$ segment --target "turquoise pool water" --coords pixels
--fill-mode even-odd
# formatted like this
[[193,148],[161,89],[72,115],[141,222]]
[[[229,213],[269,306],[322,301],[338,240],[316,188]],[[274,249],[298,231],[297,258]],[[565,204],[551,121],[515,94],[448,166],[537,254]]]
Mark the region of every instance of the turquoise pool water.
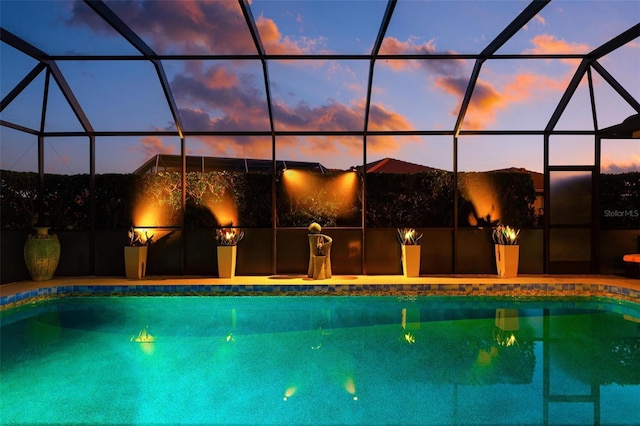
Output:
[[1,312],[0,417],[2,424],[207,424],[412,425],[489,424],[493,425],[590,424],[640,425],[640,306],[610,299],[538,300],[462,297],[157,297],[99,297],[54,299]]

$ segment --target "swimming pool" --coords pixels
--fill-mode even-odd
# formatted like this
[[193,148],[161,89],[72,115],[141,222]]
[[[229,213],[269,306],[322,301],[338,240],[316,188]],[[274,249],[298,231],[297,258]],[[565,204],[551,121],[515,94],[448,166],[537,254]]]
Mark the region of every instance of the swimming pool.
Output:
[[255,297],[93,297],[55,298],[1,312],[0,417],[3,424],[28,423],[135,424],[413,424],[436,425],[463,424],[640,424],[640,306],[632,303],[607,298],[541,299],[518,300],[506,297],[403,296]]

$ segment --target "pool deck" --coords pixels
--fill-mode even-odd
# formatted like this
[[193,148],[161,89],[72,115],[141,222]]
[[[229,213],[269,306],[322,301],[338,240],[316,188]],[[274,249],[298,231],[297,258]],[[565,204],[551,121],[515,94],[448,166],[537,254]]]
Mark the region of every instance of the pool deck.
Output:
[[342,275],[323,280],[314,280],[302,275],[240,276],[225,278],[190,276],[148,276],[139,280],[120,277],[59,277],[46,281],[24,281],[0,285],[0,310],[44,298],[70,296],[99,295],[123,296],[130,295],[268,295],[371,295],[459,295],[529,297],[550,296],[604,296],[640,303],[640,279],[614,275],[550,275],[544,274],[522,275],[512,278],[501,278],[495,275],[480,275],[463,274],[459,275],[435,275],[415,277],[405,277],[401,275]]

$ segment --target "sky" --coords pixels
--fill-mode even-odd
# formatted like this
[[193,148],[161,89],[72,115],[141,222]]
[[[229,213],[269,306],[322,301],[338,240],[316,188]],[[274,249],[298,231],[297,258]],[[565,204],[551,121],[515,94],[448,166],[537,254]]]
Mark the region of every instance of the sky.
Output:
[[[238,57],[257,53],[240,8],[236,1],[117,1],[104,2],[157,53],[163,55],[236,55],[233,60],[165,60],[161,62],[186,131],[270,131],[268,107],[261,61]],[[275,131],[363,131],[370,60],[366,59],[332,60],[267,60]],[[475,61],[470,59],[388,60],[375,61],[368,130],[403,131],[452,131]],[[250,7],[266,54],[328,54],[365,55],[371,53],[386,7],[385,1],[289,1],[253,0]],[[579,63],[576,59],[511,59],[485,61],[461,130],[544,130]],[[381,48],[382,54],[479,54],[529,3],[525,1],[398,0]],[[151,131],[176,129],[153,64],[148,61],[56,60],[95,131]],[[497,51],[501,54],[587,53],[640,22],[640,0],[572,1],[554,0]],[[49,55],[141,55],[81,1],[0,1],[1,26]],[[458,149],[458,170],[469,171],[518,167],[543,171],[543,137],[539,135],[460,135]],[[181,154],[178,136],[105,136],[96,138],[96,173],[129,173],[156,154]],[[302,136],[278,136],[276,143],[276,159],[321,162],[325,167],[345,169],[364,162],[361,136]],[[453,137],[429,134],[425,136],[368,136],[366,162],[388,157],[448,170],[453,170]],[[187,155],[271,159],[271,136],[187,136],[185,143]],[[87,137],[49,137],[45,145],[45,171],[70,174],[89,172],[89,149]],[[638,101],[640,97],[640,39],[636,39],[597,61]],[[35,136],[0,126],[0,169],[37,170],[37,142]],[[43,72],[0,114],[2,119],[37,131],[40,125],[45,77]],[[598,128],[611,126],[636,113],[597,72],[592,72]],[[553,165],[594,165],[593,136],[551,136],[549,162]],[[2,42],[0,46],[0,90],[3,98],[35,67],[37,62]],[[603,141],[602,171],[620,172],[640,169],[640,140]],[[588,84],[584,79],[558,122],[556,130],[594,130]],[[49,87],[45,130],[52,132],[83,131],[55,82]]]

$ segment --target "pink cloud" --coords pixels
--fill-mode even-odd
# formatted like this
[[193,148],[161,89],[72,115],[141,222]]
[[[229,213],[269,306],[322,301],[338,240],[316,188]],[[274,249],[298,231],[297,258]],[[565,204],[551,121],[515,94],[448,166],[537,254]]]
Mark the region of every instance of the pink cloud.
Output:
[[546,19],[542,16],[538,14],[533,18],[533,21],[542,26],[546,26]]
[[[361,130],[364,125],[364,108],[365,104],[364,99],[349,106],[337,103],[333,103],[317,108],[297,108],[291,111],[291,114],[296,114],[295,128],[287,130],[297,129],[302,130],[315,129],[340,131],[345,130]],[[330,159],[336,155],[344,153],[358,160],[362,155],[363,142],[362,137],[338,136],[322,136],[320,137],[295,137],[279,138],[278,141],[286,141],[286,147],[294,152],[298,150],[309,156]],[[370,106],[369,131],[377,131],[403,129],[413,129],[411,123],[402,115],[386,109],[379,105]],[[398,150],[400,144],[414,142],[420,139],[414,136],[388,137],[375,136],[367,139],[367,149],[369,154],[387,154]]]
[[543,54],[548,53],[576,53],[578,54],[587,53],[593,49],[586,43],[574,43],[559,39],[552,35],[546,34],[538,34],[531,41],[534,47],[530,49],[525,50],[525,53]]
[[416,44],[414,38],[410,38],[406,41],[402,41],[394,37],[385,37],[381,46],[380,51],[381,54],[431,54],[436,53],[436,47],[434,39],[421,44]]
[[201,63],[187,67],[183,73],[176,75],[170,83],[176,96],[186,129],[203,131],[226,130],[269,130],[269,125],[266,102],[266,96],[263,88],[259,88],[251,75],[245,73],[241,67],[229,68],[218,65],[206,67]]
[[[571,43],[548,34],[538,34],[531,41],[533,47],[524,51],[524,53],[541,54],[558,54],[575,53],[577,54],[586,53],[592,50],[592,47],[584,43]],[[562,61],[573,66],[577,65],[581,61],[578,59],[563,59]]]
[[[192,0],[149,2],[125,0],[109,4],[119,16],[141,36],[158,53],[200,54],[256,53],[237,2],[226,1],[206,2]],[[259,75],[243,69],[247,64],[242,62],[211,65],[203,61],[187,61],[183,71],[175,75],[170,82],[186,130],[203,131],[266,131],[270,129],[264,87]],[[272,106],[277,130],[324,130],[329,131],[362,130],[364,126],[364,100],[360,98],[348,104],[328,99],[320,105],[310,106],[303,103],[291,106],[274,100]],[[313,157],[320,151],[333,156],[345,153],[359,157],[362,152],[362,137],[319,137],[313,138],[291,137],[279,139],[279,149]],[[298,53],[323,52],[325,39],[293,38],[282,34],[274,20],[261,16],[255,21],[267,53]],[[202,155],[268,158],[271,154],[270,138],[217,136],[213,137],[200,137],[208,152]],[[412,129],[411,125],[405,117],[380,105],[372,105],[369,125],[370,130]],[[431,41],[418,45],[409,40],[404,42],[389,37],[382,50],[388,53],[400,52],[435,53],[435,43]],[[81,23],[97,30],[112,34],[94,14],[85,14],[87,8],[74,5],[70,25]],[[400,143],[411,142],[414,138],[376,138],[371,139],[368,149],[372,153],[386,153],[397,149]],[[160,153],[175,153],[175,146],[164,146],[160,138],[148,137],[141,140],[140,148],[148,157]],[[439,74],[456,74],[460,67],[453,61],[412,61],[409,66],[428,66]],[[295,20],[301,24],[305,21],[299,16]],[[396,60],[390,66],[400,66]]]
[[[237,1],[203,1],[193,0],[140,2],[132,0],[121,0],[108,5],[158,53],[201,54],[244,54],[257,53],[240,6]],[[269,54],[298,54],[321,50],[325,40],[304,38],[294,39],[282,35],[274,21],[263,16],[258,16],[256,23],[263,45]],[[67,21],[69,25],[83,24],[105,34],[115,35],[104,23],[85,7],[75,4],[72,8],[72,17]],[[299,24],[303,24],[303,17],[300,15],[295,18]]]
[[175,145],[168,146],[164,145],[162,139],[156,136],[148,136],[140,139],[140,145],[135,149],[144,154],[144,158],[150,158],[157,154],[175,154]]
[[303,49],[287,37],[283,38],[276,24],[273,20],[259,16],[256,22],[265,51],[271,54],[300,54],[305,53]]
[[221,135],[219,136],[190,136],[188,140],[199,140],[205,147],[197,151],[189,150],[189,155],[195,155],[219,157],[252,158],[267,159],[271,158],[272,151],[271,148],[271,137],[253,136],[248,136],[242,137]]
[[[471,102],[466,113],[464,127],[468,129],[482,129],[495,122],[498,112],[509,108],[511,104],[529,101],[547,96],[551,93],[564,91],[570,77],[569,73],[556,80],[543,75],[528,72],[516,74],[500,75],[499,84],[495,84],[481,78],[477,81]],[[383,63],[396,71],[424,69],[432,76],[435,88],[452,95],[459,100],[458,105],[450,114],[457,116],[460,104],[468,86],[468,74],[465,70],[465,60],[433,60],[413,61],[390,60]],[[538,35],[532,39],[533,48],[525,52],[538,54],[547,53],[587,52],[592,49],[586,44],[572,43],[547,35]],[[433,54],[438,52],[434,40],[419,44],[410,38],[404,41],[388,36],[383,43],[380,53],[391,54]],[[545,25],[544,18],[538,16],[536,23]],[[564,62],[575,66],[576,60],[565,60]]]
[[[432,54],[436,53],[436,48],[435,43],[433,40],[420,44],[415,44],[414,39],[409,39],[406,41],[402,41],[394,37],[385,37],[380,49],[380,54],[385,54],[389,55],[398,54]],[[410,68],[417,68],[425,64],[425,61],[409,60],[389,60],[382,63],[386,66],[388,66],[397,71]]]
[[610,158],[603,158],[601,164],[601,169],[602,173],[609,173],[616,174],[630,172],[640,172],[640,152],[636,153],[632,153],[631,158],[625,161],[618,160],[614,160]]
[[[298,54],[321,53],[327,53],[325,46],[325,38],[321,37],[317,38],[299,37],[294,38],[282,35],[279,30],[276,23],[271,19],[259,16],[256,23],[260,37],[266,53],[271,54]],[[296,19],[297,23],[302,23],[302,19],[299,15]],[[314,66],[312,61],[307,64]]]
[[[255,53],[255,46],[247,30],[247,26],[238,3],[233,1],[222,1],[206,2],[194,0],[141,2],[132,0],[124,0],[109,3],[109,7],[133,29],[158,53],[177,53],[188,54],[211,53],[221,54],[242,53]],[[66,22],[70,25],[83,24],[103,33],[115,35],[114,31],[107,31],[106,25],[83,5],[73,1],[71,18]]]
[[[273,110],[277,130],[314,130],[335,131],[362,130],[364,125],[364,99],[349,105],[331,101],[316,107],[300,104],[291,106],[274,101]],[[336,155],[345,154],[359,158],[362,153],[362,138],[347,136],[321,136],[313,137],[290,136],[277,138],[278,151],[293,159],[298,155],[328,159]],[[253,125],[263,127],[259,130],[268,130],[266,111],[262,112],[255,117],[242,112],[254,110],[258,106],[242,103],[221,105],[216,103],[215,107],[224,111],[225,115],[218,117],[211,117],[201,110],[181,108],[181,114],[187,129],[192,128],[198,130],[245,130]],[[269,158],[271,154],[270,138],[246,137],[199,137],[210,152],[205,155],[220,156],[234,156],[254,158]],[[374,104],[371,108],[369,126],[370,130],[411,129],[411,124],[401,115]],[[370,153],[386,153],[398,149],[398,142],[411,142],[416,137],[390,138],[371,138],[368,148]],[[235,92],[242,89],[234,88],[222,88],[219,92]],[[208,97],[203,90],[193,90],[193,94],[199,94]],[[217,98],[227,99],[229,95],[223,95]],[[198,81],[193,81],[194,87],[198,87]]]
[[[498,112],[507,108],[515,103],[528,102],[536,98],[543,98],[551,92],[563,91],[567,83],[566,78],[558,80],[542,75],[530,73],[521,73],[509,77],[501,88],[481,79],[477,81],[471,101],[465,117],[464,128],[474,130],[486,128],[490,124],[494,123]],[[466,91],[467,80],[441,77],[436,80],[436,86],[449,93],[461,99]],[[459,106],[451,112],[455,117],[458,113]]]
[[[396,71],[412,69],[423,69],[436,75],[461,76],[465,75],[465,71],[466,60],[456,59],[441,60],[387,60],[380,62],[383,66],[387,66]],[[382,54],[418,54],[429,55],[438,53],[434,39],[421,44],[416,44],[415,39],[410,38],[406,41],[401,41],[393,37],[386,37],[383,42],[380,52]],[[445,53],[456,53],[449,51]]]

